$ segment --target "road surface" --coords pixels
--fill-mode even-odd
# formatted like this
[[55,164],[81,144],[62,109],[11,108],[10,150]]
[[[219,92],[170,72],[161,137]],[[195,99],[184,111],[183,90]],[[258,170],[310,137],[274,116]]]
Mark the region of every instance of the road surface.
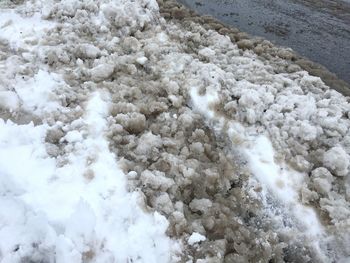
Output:
[[243,1],[233,0],[178,0],[182,3],[202,14],[212,15],[224,23],[237,27],[241,30],[249,33],[253,35],[261,36],[279,45],[291,47],[301,55],[306,57],[313,61],[321,64],[340,78],[350,83],[350,0],[337,1],[323,0],[247,0]]

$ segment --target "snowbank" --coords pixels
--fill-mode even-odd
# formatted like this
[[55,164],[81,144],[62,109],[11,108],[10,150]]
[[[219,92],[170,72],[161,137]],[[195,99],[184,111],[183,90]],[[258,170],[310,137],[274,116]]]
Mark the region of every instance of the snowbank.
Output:
[[[323,82],[280,57],[263,56],[264,48],[272,45],[261,40],[237,43],[220,29],[221,34],[200,24],[200,18],[165,21],[159,12],[165,6],[173,10],[171,14],[179,18],[188,12],[171,1],[159,1],[162,5],[160,9],[154,0],[27,2],[17,6],[14,14],[34,26],[39,12],[42,16],[45,35],[28,29],[26,38],[35,35],[36,41],[21,41],[10,33],[17,32],[5,19],[1,21],[6,31],[7,41],[1,41],[0,83],[1,147],[0,173],[3,207],[14,212],[2,216],[0,249],[4,262],[28,261],[95,262],[172,262],[181,261],[208,262],[307,261],[327,262],[349,257],[349,167],[350,139],[348,135],[350,110],[348,99],[326,86]],[[262,49],[262,57],[249,50],[248,46]]]

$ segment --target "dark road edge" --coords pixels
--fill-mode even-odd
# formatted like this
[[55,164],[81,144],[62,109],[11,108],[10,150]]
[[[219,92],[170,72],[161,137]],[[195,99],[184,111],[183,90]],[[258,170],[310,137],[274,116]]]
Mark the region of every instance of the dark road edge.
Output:
[[[229,37],[233,43],[237,44],[238,48],[245,50],[252,50],[260,59],[264,61],[268,60],[270,63],[279,65],[281,64],[281,60],[287,62],[286,69],[283,71],[275,73],[289,73],[287,67],[292,66],[298,66],[303,70],[307,71],[312,76],[320,77],[325,84],[331,88],[341,93],[345,96],[350,96],[350,84],[340,79],[333,73],[323,66],[308,59],[300,55],[290,48],[276,45],[265,39],[264,38],[252,36],[230,25],[224,24],[212,16],[200,15],[194,11],[175,0],[157,0],[160,10],[160,14],[167,20],[171,20],[173,19],[183,23],[190,22],[200,23],[206,30],[214,30],[221,34]],[[259,48],[259,44],[263,45],[264,49]]]

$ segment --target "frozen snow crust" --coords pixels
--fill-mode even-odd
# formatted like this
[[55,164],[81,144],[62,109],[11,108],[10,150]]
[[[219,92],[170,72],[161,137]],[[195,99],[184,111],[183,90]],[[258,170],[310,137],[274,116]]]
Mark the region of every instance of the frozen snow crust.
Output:
[[[10,31],[21,32],[8,21],[0,21],[8,36],[0,39],[0,146],[0,189],[1,193],[0,258],[3,262],[328,262],[344,260],[349,257],[350,197],[349,157],[350,149],[349,120],[350,106],[347,98],[326,86],[319,78],[313,77],[288,60],[288,50],[274,49],[280,55],[273,58],[270,52],[264,59],[265,49],[274,47],[265,41],[253,43],[228,37],[223,26],[215,30],[205,29],[196,15],[186,19],[188,11],[172,1],[158,1],[163,16],[155,0],[71,1],[28,1],[1,12],[9,12],[35,23],[39,13],[45,34],[30,31],[18,39]],[[270,182],[269,173],[272,166],[278,178],[277,169],[285,169],[284,175],[291,178]],[[246,45],[260,49],[253,52]],[[19,161],[21,166],[10,164]],[[290,190],[291,195],[282,195]]]

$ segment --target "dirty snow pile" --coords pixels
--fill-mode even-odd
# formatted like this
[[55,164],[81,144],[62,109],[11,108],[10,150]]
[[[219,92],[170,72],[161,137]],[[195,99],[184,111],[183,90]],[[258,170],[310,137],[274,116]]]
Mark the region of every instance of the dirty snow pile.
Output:
[[47,1],[34,0],[30,1],[2,1],[0,7],[0,262],[335,262],[346,262],[350,257],[350,120],[349,99],[330,89],[319,79],[293,65],[289,66],[289,72],[278,73],[283,62],[273,63],[248,50],[242,50],[226,36],[205,28],[195,21],[170,19],[166,21],[160,14],[158,5],[172,5],[173,1],[137,0],[75,0]]
[[[45,7],[65,12],[59,5],[66,7],[68,13],[75,3],[66,3],[50,5],[46,1],[35,3],[28,2],[16,9],[2,10],[0,14],[1,33],[0,92],[0,107],[1,111],[0,130],[0,262],[9,262],[165,262],[170,260],[177,247],[165,234],[168,223],[166,219],[157,212],[146,212],[142,194],[136,192],[128,193],[126,189],[126,176],[121,170],[116,161],[116,155],[110,151],[106,135],[109,120],[110,94],[104,90],[88,90],[84,91],[84,87],[72,87],[67,84],[62,73],[48,66],[44,59],[45,53],[57,50],[44,36],[59,25],[58,21],[42,19]],[[83,44],[80,49],[86,47],[89,56],[93,56],[95,48]],[[62,71],[70,69],[61,67]]]

